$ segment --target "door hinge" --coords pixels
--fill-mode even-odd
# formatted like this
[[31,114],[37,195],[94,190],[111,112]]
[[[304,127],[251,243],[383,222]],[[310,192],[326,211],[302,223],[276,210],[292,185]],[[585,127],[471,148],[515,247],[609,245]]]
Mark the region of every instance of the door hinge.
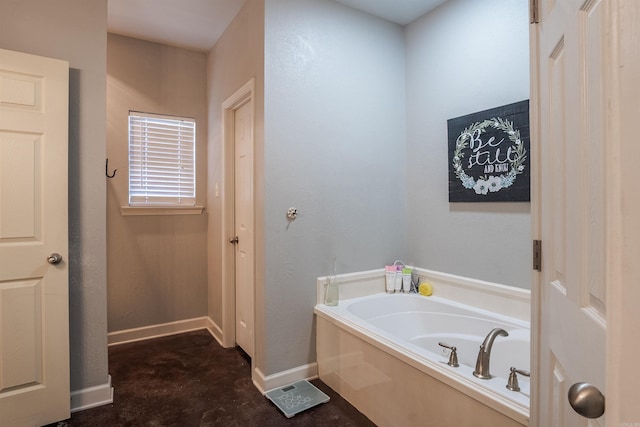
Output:
[[541,240],[533,240],[533,270],[537,271],[541,271],[542,263],[541,264],[542,258],[542,245]]
[[539,1],[537,0],[529,0],[530,14],[530,24],[535,24],[539,23]]

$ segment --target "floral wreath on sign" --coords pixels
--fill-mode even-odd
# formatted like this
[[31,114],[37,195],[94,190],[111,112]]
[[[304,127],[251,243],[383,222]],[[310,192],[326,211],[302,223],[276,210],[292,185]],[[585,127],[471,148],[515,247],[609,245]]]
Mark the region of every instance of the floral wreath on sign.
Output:
[[[468,128],[464,129],[456,141],[456,148],[453,154],[453,165],[455,173],[466,189],[473,189],[478,194],[486,195],[489,192],[496,192],[504,188],[508,188],[515,182],[517,175],[521,174],[525,169],[524,162],[526,158],[526,151],[520,137],[520,131],[513,128],[513,122],[498,117],[474,123]],[[469,142],[472,136],[477,132],[481,134],[486,132],[486,128],[490,126],[506,133],[513,144],[511,149],[515,156],[510,162],[510,168],[508,173],[497,176],[481,176],[476,179],[466,174],[462,164],[462,160],[464,156],[463,150],[469,146]]]

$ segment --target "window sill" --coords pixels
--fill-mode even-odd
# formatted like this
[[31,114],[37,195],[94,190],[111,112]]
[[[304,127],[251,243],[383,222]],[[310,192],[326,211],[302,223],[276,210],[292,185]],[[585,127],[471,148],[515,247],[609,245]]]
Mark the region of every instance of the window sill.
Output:
[[156,216],[179,215],[198,215],[202,214],[204,210],[204,206],[181,206],[161,207],[139,206],[121,206],[121,212],[122,216]]

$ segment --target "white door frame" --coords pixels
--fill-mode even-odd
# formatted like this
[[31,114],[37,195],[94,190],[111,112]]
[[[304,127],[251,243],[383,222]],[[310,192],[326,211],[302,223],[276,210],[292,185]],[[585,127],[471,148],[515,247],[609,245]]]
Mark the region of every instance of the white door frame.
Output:
[[[541,206],[540,183],[540,124],[538,95],[539,75],[539,38],[537,24],[530,24],[530,41],[529,46],[530,56],[530,140],[531,182],[530,186],[531,196],[531,234],[533,240],[541,240]],[[532,373],[531,380],[530,411],[530,427],[539,426],[539,392],[540,386],[536,373],[539,372],[540,360],[538,356],[541,341],[539,333],[541,326],[540,306],[542,302],[541,287],[542,275],[537,270],[532,270],[531,286],[531,347],[530,368]]]
[[[222,268],[221,276],[223,280],[222,287],[222,343],[224,347],[234,347],[236,342],[235,319],[236,314],[235,303],[235,246],[229,243],[229,239],[235,236],[235,206],[234,149],[235,140],[234,135],[234,115],[236,109],[248,103],[252,104],[252,128],[255,128],[255,78],[253,78],[222,103],[222,147],[221,151],[223,161],[222,170],[223,189],[222,206],[222,236],[221,247],[222,260],[221,264]],[[255,131],[253,135],[255,144]],[[255,252],[255,240],[254,242],[254,254]]]

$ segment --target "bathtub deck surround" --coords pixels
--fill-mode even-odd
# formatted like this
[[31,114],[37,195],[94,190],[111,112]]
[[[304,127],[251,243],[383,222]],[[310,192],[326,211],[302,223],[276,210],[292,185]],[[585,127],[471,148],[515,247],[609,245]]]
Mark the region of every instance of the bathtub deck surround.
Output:
[[[421,279],[433,283],[434,293],[430,298],[414,294],[385,294],[385,270],[379,270],[337,276],[341,298],[336,308],[318,304],[315,309],[317,320],[317,356],[319,377],[378,425],[423,425],[424,420],[452,425],[528,426],[529,412],[529,378],[521,378],[519,391],[509,390],[507,386],[511,366],[528,370],[530,365],[529,341],[530,337],[528,291],[417,268]],[[492,379],[474,378],[473,373],[481,343],[494,328],[502,328],[510,334],[494,342],[491,358]],[[457,347],[458,367],[450,366],[450,351],[439,344]],[[318,281],[319,294],[325,282],[321,277]]]
[[[530,290],[435,271],[421,268],[413,267],[413,272],[418,275],[421,283],[427,282],[431,284],[433,289],[433,295],[483,310],[529,322],[530,318],[530,311],[531,295]],[[340,301],[385,292],[385,268],[337,275],[331,278],[339,287]],[[325,290],[329,280],[329,276],[317,278],[317,303],[322,304],[324,300]]]

